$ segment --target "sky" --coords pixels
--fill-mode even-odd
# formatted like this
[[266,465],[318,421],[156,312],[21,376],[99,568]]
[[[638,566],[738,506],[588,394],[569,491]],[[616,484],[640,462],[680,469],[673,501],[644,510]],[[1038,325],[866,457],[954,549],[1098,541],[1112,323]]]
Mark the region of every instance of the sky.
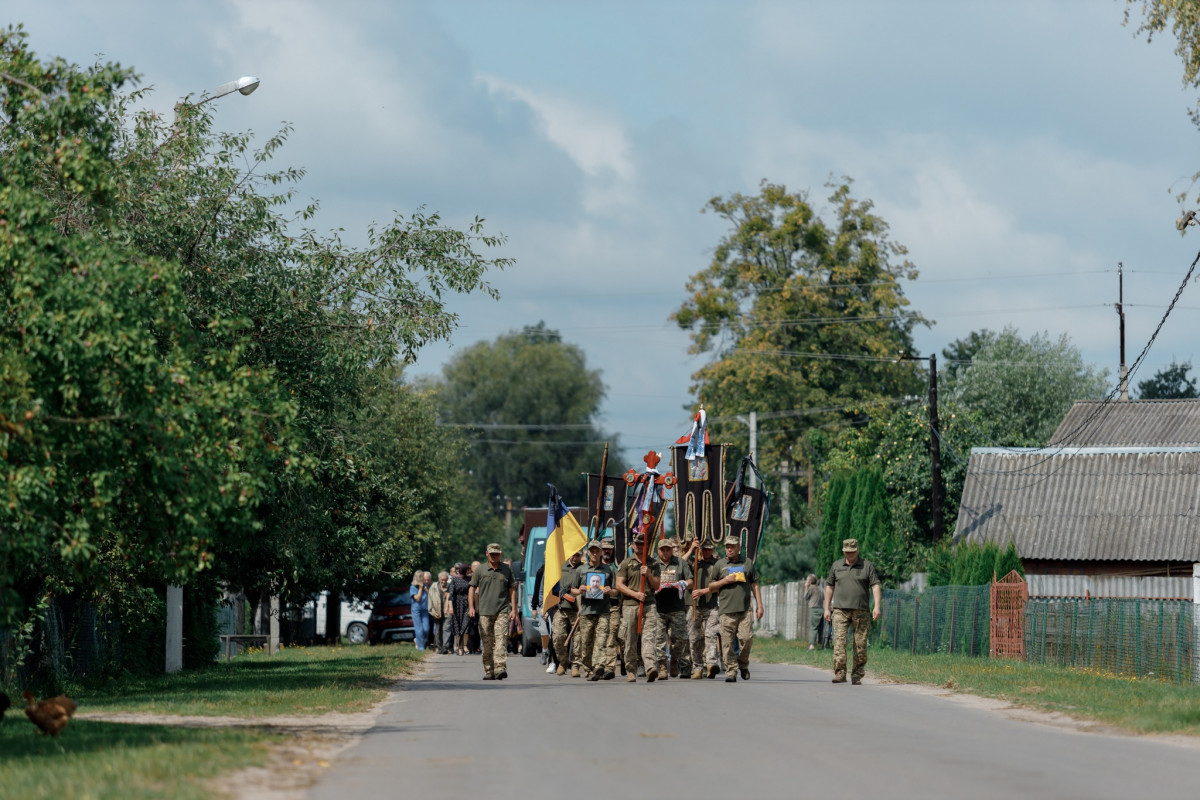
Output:
[[[451,340],[424,348],[409,375],[434,375],[464,347],[543,321],[584,352],[607,386],[600,422],[634,463],[650,448],[661,450],[689,428],[692,376],[712,355],[688,353],[690,339],[668,317],[685,301],[687,278],[705,268],[728,226],[703,208],[712,197],[756,193],[764,180],[806,193],[821,209],[830,177],[849,176],[857,198],[870,199],[920,274],[901,285],[913,308],[936,323],[913,334],[917,353],[931,354],[981,328],[1069,336],[1089,363],[1118,375],[1118,263],[1123,264],[1128,362],[1144,349],[1200,248],[1200,228],[1181,236],[1173,225],[1200,161],[1200,133],[1186,115],[1198,93],[1184,87],[1172,36],[1146,41],[1123,23],[1125,4],[1114,0],[809,2],[514,2],[161,2],[5,0],[0,24],[23,23],[35,53],[81,64],[113,60],[138,71],[153,108],[169,114],[175,102],[249,73],[262,81],[256,93],[214,101],[216,127],[265,139],[287,123],[294,128],[275,164],[306,169],[300,197],[319,199],[318,229],[341,229],[348,244],[364,244],[367,225],[424,207],[460,228],[479,215],[507,244],[488,254],[513,258],[515,265],[490,277],[502,298],[463,297],[448,302],[462,323]],[[1131,385],[1176,361],[1195,363],[1200,287],[1188,284]],[[1194,188],[1184,208],[1198,207]]]

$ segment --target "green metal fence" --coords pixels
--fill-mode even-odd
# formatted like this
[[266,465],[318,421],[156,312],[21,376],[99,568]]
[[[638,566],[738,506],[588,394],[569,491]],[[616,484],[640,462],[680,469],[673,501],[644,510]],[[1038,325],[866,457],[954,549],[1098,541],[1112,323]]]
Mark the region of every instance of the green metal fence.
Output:
[[875,639],[880,645],[916,654],[947,653],[987,657],[989,649],[989,633],[990,615],[989,586],[953,586],[931,587],[921,593],[884,589],[884,614],[876,624]]
[[1031,663],[1053,664],[1126,676],[1185,682],[1194,680],[1195,646],[1193,630],[1194,603],[1183,600],[1120,599],[1053,599],[1039,598],[1028,601],[1025,614],[1026,659]]

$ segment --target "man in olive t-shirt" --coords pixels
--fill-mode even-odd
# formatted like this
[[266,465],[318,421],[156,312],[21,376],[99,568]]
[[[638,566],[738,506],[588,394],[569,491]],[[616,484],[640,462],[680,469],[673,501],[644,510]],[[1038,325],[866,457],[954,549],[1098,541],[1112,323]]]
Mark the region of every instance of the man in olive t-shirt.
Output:
[[[705,590],[707,594],[717,593],[719,621],[727,683],[735,683],[739,672],[744,680],[751,676],[748,667],[755,619],[761,619],[764,611],[755,570],[753,563],[745,561],[741,554],[741,539],[731,534],[724,539],[725,556],[717,561],[713,568],[713,580]],[[755,612],[751,615],[750,604],[751,595],[755,603]],[[734,654],[734,638],[738,642],[738,654]]]
[[614,592],[615,570],[601,561],[601,543],[593,539],[587,546],[588,554],[587,564],[576,569],[569,590],[579,603],[579,619],[573,647],[579,652],[583,675],[590,681],[596,681],[602,678],[611,679],[614,674],[606,663],[608,628],[611,604],[608,596]]
[[638,630],[638,621],[639,611],[647,598],[644,569],[641,557],[645,544],[643,534],[635,534],[632,543],[633,554],[623,560],[617,569],[616,582],[617,592],[622,596],[621,619],[622,658],[627,682],[635,682],[641,659],[642,634]]
[[502,550],[498,542],[487,545],[487,564],[475,568],[469,585],[468,600],[469,617],[478,619],[482,643],[482,659],[485,672],[483,680],[503,680],[507,678],[506,663],[507,652],[506,641],[510,622],[516,620],[516,582],[510,567],[501,560]]
[[[882,592],[875,566],[869,561],[859,559],[859,547],[856,539],[846,539],[843,543],[843,559],[833,562],[828,575],[824,601],[824,620],[833,622],[834,642],[834,683],[844,683],[846,679],[846,650],[848,627],[854,628],[854,658],[851,678],[854,686],[861,683],[867,661],[867,638],[871,620],[880,618],[882,605]],[[874,599],[874,611],[868,611],[868,591]]]
[[719,619],[717,596],[703,592],[713,579],[713,570],[716,563],[714,541],[706,540],[700,548],[699,558],[694,569],[694,588],[692,592],[694,603],[688,631],[693,669],[692,678],[714,678],[720,670],[720,655],[718,651]]
[[552,640],[558,666],[555,673],[562,676],[569,667],[572,677],[580,677],[580,653],[578,647],[571,647],[569,642],[570,632],[574,629],[578,610],[578,605],[571,593],[567,591],[581,562],[582,550],[571,555],[566,563],[562,565],[560,579],[556,585],[559,601],[552,625]]
[[[644,629],[642,656],[648,682],[679,675],[679,665],[687,664],[689,660],[686,624],[686,606],[685,598],[692,585],[690,565],[674,554],[676,544],[673,539],[664,539],[659,543],[657,560],[650,563],[646,581],[654,595],[653,609],[648,605]],[[668,641],[675,666],[668,669]]]

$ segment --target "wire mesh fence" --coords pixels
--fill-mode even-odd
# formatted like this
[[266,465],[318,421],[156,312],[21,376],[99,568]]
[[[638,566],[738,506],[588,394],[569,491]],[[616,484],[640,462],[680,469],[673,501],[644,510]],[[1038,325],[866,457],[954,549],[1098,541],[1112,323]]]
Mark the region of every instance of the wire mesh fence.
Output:
[[1028,662],[1095,670],[1116,675],[1182,682],[1195,680],[1194,603],[1184,600],[1131,599],[1120,598],[1060,599],[1038,599],[1029,600],[1025,612],[1026,653]]
[[884,589],[883,594],[884,613],[879,622],[875,638],[879,645],[916,654],[944,653],[977,656],[988,656],[990,615],[989,586],[952,586],[930,587],[921,592]]

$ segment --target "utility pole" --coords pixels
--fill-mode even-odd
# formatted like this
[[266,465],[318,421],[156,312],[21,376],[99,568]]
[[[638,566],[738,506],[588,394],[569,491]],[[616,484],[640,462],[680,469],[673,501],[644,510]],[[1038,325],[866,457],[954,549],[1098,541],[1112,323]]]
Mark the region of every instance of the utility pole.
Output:
[[940,542],[944,536],[942,506],[942,484],[940,450],[940,434],[938,414],[937,373],[936,355],[932,353],[929,357],[929,415],[931,434],[931,472],[932,530],[934,542]]
[[[749,427],[749,453],[752,457],[755,456],[757,448],[757,411],[750,411],[747,416],[737,415],[736,419]],[[746,477],[748,485],[752,488],[757,488],[756,478],[752,470]]]
[[788,460],[783,460],[781,467],[781,518],[784,529],[791,530],[790,496],[790,481],[789,464]]
[[935,542],[940,542],[944,536],[941,463],[940,452],[940,432],[938,416],[937,373],[936,354],[924,357],[902,354],[898,356],[898,361],[929,361],[929,421],[930,431],[931,487],[932,537]]
[[1128,369],[1126,363],[1125,338],[1125,318],[1123,310],[1123,263],[1118,261],[1119,298],[1115,306],[1119,319],[1119,342],[1120,360],[1119,373],[1120,401],[1129,401],[1128,388]]

